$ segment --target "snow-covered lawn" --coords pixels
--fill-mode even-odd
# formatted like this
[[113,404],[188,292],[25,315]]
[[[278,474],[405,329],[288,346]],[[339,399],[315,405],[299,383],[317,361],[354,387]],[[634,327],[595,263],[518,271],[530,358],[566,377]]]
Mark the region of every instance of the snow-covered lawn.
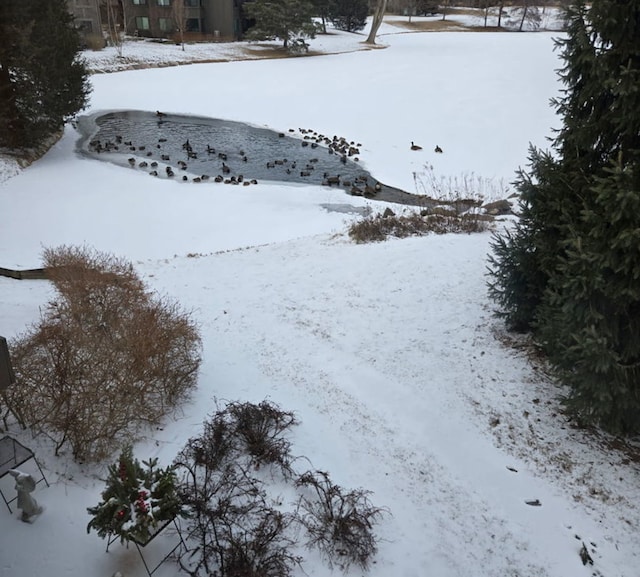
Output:
[[[372,502],[391,511],[377,529],[382,542],[371,577],[588,577],[635,577],[639,574],[640,482],[638,463],[599,436],[572,428],[557,399],[561,391],[512,339],[493,316],[485,285],[490,234],[429,236],[367,245],[352,244],[344,232],[354,216],[330,208],[335,204],[384,210],[384,205],[327,188],[266,182],[250,187],[179,183],[79,156],[74,148],[79,134],[68,126],[61,141],[25,171],[7,169],[0,185],[0,267],[37,268],[42,247],[82,243],[132,260],[148,285],[192,310],[202,332],[204,351],[199,384],[191,400],[161,430],[151,431],[133,447],[137,458],[157,457],[166,465],[223,400],[260,401],[266,398],[295,413],[300,422],[292,437],[293,453],[306,456],[342,487],[372,489]],[[242,60],[242,45],[189,46],[153,57],[158,63],[186,58],[225,61],[94,75],[89,113],[117,109],[159,110],[242,121],[280,131],[304,127],[362,142],[362,163],[383,182],[413,192],[429,172],[449,181],[472,175],[507,187],[518,167],[525,165],[528,143],[543,146],[559,122],[548,102],[558,91],[553,33],[411,33],[388,22],[381,30],[382,49],[363,50],[363,36],[335,32],[312,41],[311,49],[327,55],[308,58]],[[136,550],[114,544],[106,554],[104,541],[86,532],[87,508],[98,503],[106,467],[75,464],[67,454],[55,458],[50,442],[13,427],[10,433],[34,449],[52,486],[33,493],[46,510],[32,525],[0,511],[0,575],[109,577],[118,569],[127,577],[146,575]],[[11,339],[36,319],[52,292],[47,282],[0,279],[2,335]],[[311,553],[298,575],[324,577],[333,573]],[[127,43],[125,56],[151,60],[150,43]],[[109,70],[108,51],[88,54],[92,67]],[[170,538],[154,541],[145,553],[156,558],[172,543]],[[155,573],[160,577],[176,576],[178,567],[169,561]],[[595,564],[584,567],[578,553],[585,543]],[[13,485],[4,477],[0,487],[9,496]],[[424,146],[422,151],[410,151],[411,140]]]

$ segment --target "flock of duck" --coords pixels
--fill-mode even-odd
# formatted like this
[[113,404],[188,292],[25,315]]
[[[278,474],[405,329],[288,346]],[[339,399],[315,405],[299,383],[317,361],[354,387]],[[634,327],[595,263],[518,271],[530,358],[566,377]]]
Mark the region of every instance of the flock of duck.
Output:
[[[221,174],[228,175],[232,171],[226,163],[228,156],[225,152],[216,153],[215,149],[208,145],[204,151],[207,155],[216,155],[221,161],[221,173],[212,178],[208,173],[195,176],[191,173],[187,174],[189,167],[187,161],[197,159],[199,153],[195,151],[188,139],[183,143],[182,147],[187,160],[178,159],[174,161],[178,168],[169,163],[173,161],[170,155],[163,152],[163,143],[167,142],[167,138],[159,138],[154,146],[136,145],[130,140],[124,140],[124,136],[116,135],[114,140],[104,140],[95,139],[89,142],[89,149],[97,153],[126,151],[136,154],[127,159],[129,166],[135,168],[146,169],[151,176],[158,177],[163,174],[168,178],[173,178],[182,173],[181,180],[185,182],[189,181],[197,183],[212,180],[219,183],[251,185],[258,183],[256,179],[247,179],[241,174],[225,177]],[[244,152],[240,151],[241,160],[247,162],[248,160]],[[160,151],[160,162],[151,158]]]
[[[192,144],[188,138],[182,144],[182,151],[178,154],[174,151],[169,155],[165,146],[167,138],[159,137],[151,144],[136,143],[120,134],[104,139],[94,139],[89,142],[89,150],[95,153],[115,153],[128,155],[127,162],[133,168],[145,170],[151,176],[197,183],[210,181],[218,183],[246,186],[259,183],[257,179],[244,177],[244,172],[250,172],[248,155],[241,149],[232,152],[219,150],[210,144]],[[373,197],[382,190],[382,185],[363,171],[354,171],[352,163],[343,172],[350,175],[332,174],[322,169],[317,170],[319,158],[310,158],[307,151],[304,160],[293,160],[286,158],[277,158],[266,162],[266,169],[278,173],[278,169],[304,182],[308,178],[325,186],[337,186],[356,196]],[[298,128],[296,137],[301,136],[300,147],[314,149],[321,147],[327,150],[328,154],[337,155],[341,164],[359,161],[361,143],[337,136],[329,137],[310,129]],[[196,168],[204,159],[209,170],[212,164],[219,163],[217,174],[202,173]],[[412,142],[410,150],[422,150],[420,146]],[[164,114],[159,111],[155,114],[163,120]],[[291,127],[289,132],[292,137],[297,131]],[[282,139],[287,135],[283,132],[277,135]],[[435,152],[443,152],[437,145]],[[273,180],[279,180],[275,173]],[[238,169],[239,165],[247,168]]]

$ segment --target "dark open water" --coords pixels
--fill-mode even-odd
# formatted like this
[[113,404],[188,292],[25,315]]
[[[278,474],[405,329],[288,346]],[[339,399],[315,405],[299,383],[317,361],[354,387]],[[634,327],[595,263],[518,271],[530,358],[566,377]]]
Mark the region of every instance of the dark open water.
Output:
[[[142,170],[161,178],[169,177],[181,181],[214,183],[217,176],[229,185],[239,181],[243,184],[253,181],[279,181],[341,187],[348,194],[354,194],[391,202],[412,205],[424,205],[424,198],[382,184],[355,159],[359,158],[358,142],[349,143],[338,137],[307,132],[282,133],[237,122],[210,118],[157,113],[146,111],[118,111],[95,116],[86,116],[79,119],[78,126],[83,137],[79,144],[83,153],[121,165],[130,169]],[[339,184],[332,183],[339,178]]]

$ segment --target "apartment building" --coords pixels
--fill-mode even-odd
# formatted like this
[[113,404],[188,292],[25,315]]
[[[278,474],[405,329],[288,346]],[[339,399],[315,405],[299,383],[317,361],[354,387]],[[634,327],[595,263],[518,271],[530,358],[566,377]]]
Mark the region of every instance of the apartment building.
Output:
[[230,41],[240,39],[246,28],[243,24],[241,5],[243,0],[121,0],[124,20],[127,34],[146,37],[165,38],[174,38],[182,31],[186,40],[213,39]]
[[70,12],[75,16],[76,26],[85,37],[89,35],[106,37],[116,30],[120,33],[124,31],[128,35],[151,38],[182,39],[187,41],[208,40],[231,41],[241,39],[247,28],[247,23],[242,13],[242,3],[246,0],[67,0]]
[[74,15],[76,26],[83,35],[102,35],[102,24],[99,0],[67,0],[67,4],[70,12]]

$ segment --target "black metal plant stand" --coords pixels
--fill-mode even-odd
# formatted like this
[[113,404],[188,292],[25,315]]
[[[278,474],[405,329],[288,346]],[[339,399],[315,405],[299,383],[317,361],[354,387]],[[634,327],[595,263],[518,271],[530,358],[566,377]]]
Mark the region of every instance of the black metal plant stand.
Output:
[[[176,517],[173,518],[167,521],[156,530],[147,540],[143,541],[133,538],[129,540],[134,543],[143,563],[149,577],[151,577],[160,566],[182,545],[186,550],[186,544],[182,536],[182,532]],[[179,542],[169,551],[155,567],[151,569],[147,563],[142,550],[167,528],[172,523],[179,538]],[[108,538],[107,547],[107,552],[111,544],[120,538],[117,534]]]
[[[7,435],[0,439],[0,478],[4,477],[11,470],[33,459],[42,477],[36,481],[36,485],[44,481],[48,488],[49,484],[32,450],[26,447],[13,438]],[[17,500],[17,496],[7,500],[1,489],[0,494],[11,514],[13,512],[10,505],[13,502]]]

